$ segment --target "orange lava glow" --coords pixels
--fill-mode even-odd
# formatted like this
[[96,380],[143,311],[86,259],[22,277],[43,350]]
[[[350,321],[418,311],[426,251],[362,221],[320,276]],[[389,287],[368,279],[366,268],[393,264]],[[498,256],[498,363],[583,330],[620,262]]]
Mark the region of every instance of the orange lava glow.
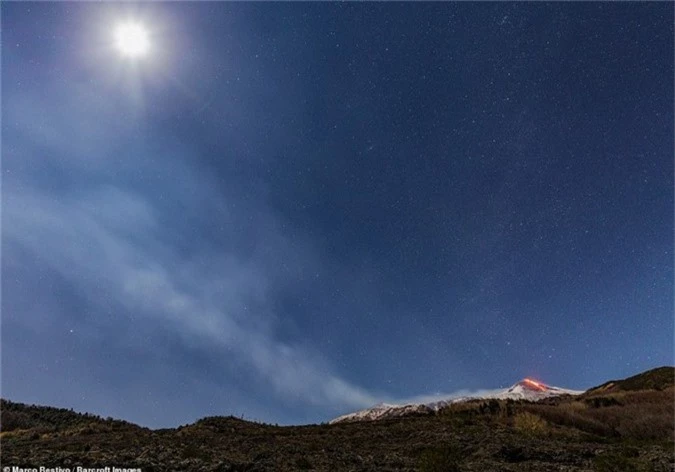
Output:
[[542,384],[531,379],[525,377],[524,382],[531,386],[535,388],[543,391],[546,390],[546,387]]

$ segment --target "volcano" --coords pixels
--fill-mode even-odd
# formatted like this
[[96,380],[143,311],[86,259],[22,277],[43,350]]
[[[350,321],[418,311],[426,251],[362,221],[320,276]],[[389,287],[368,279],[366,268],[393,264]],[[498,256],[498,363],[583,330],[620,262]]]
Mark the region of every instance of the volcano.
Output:
[[547,385],[543,383],[527,378],[525,378],[504,391],[499,392],[493,396],[479,398],[486,398],[507,399],[522,400],[537,401],[549,397],[563,395],[574,395],[583,393],[583,391],[576,391]]
[[462,395],[450,395],[446,398],[429,402],[405,402],[397,404],[381,403],[370,408],[341,416],[330,421],[331,424],[345,422],[368,421],[388,419],[419,414],[431,413],[451,404],[482,399],[490,399],[505,400],[509,399],[535,402],[546,398],[567,395],[579,395],[585,391],[572,390],[548,385],[533,379],[525,378],[508,388],[488,391],[482,391],[474,394]]

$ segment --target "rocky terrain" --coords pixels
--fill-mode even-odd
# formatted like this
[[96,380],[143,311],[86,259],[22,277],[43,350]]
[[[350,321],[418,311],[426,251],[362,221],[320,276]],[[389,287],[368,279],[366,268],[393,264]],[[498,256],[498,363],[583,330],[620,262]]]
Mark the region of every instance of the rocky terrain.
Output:
[[675,437],[673,367],[663,367],[627,379],[608,382],[581,395],[550,397],[537,402],[507,399],[481,399],[451,404],[434,412],[414,412],[410,415],[393,419],[317,425],[281,427],[244,421],[233,417],[213,417],[201,419],[193,424],[172,429],[152,430],[121,421],[77,413],[67,410],[2,401],[1,466],[69,468],[75,472],[77,467],[137,467],[144,471],[286,471],[294,470],[341,471],[567,471],[675,472],[673,450]]

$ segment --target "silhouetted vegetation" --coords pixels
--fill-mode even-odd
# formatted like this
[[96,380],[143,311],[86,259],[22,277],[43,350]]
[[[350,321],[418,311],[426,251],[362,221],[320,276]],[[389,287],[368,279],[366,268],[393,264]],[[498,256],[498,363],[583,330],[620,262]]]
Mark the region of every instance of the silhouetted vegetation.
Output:
[[577,397],[552,398],[536,403],[508,400],[478,400],[453,404],[436,413],[381,421],[282,427],[247,421],[232,416],[204,418],[190,425],[153,431],[124,422],[62,409],[26,405],[2,400],[2,444],[0,459],[3,464],[29,464],[67,467],[75,465],[94,467],[115,464],[142,468],[144,472],[165,471],[288,471],[306,470],[327,471],[509,471],[530,472],[548,470],[615,472],[628,471],[672,472],[674,436],[673,386],[643,375],[642,381],[660,388],[638,390],[632,389],[596,390]]
[[621,391],[658,390],[663,390],[672,386],[675,382],[675,367],[665,366],[659,368],[653,369],[626,379],[609,381],[599,386],[592,388],[587,391],[587,395],[591,395],[595,393],[601,393]]
[[60,430],[97,423],[109,427],[109,429],[136,426],[124,421],[101,417],[87,413],[77,413],[70,409],[48,407],[22,404],[0,399],[0,431],[7,432],[18,430],[36,429],[49,430]]
[[461,451],[458,447],[448,446],[427,449],[423,451],[418,462],[418,470],[421,472],[460,472],[463,458]]

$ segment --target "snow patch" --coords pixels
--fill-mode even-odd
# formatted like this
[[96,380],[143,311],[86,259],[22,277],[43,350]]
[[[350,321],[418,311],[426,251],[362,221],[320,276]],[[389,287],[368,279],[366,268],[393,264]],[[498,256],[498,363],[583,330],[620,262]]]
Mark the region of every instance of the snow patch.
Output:
[[396,404],[380,403],[371,408],[344,415],[331,420],[330,424],[345,422],[368,421],[420,414],[435,412],[451,404],[479,399],[485,399],[539,401],[546,398],[564,395],[578,395],[585,392],[551,386],[528,379],[523,380],[506,389],[486,390],[475,392],[460,392],[448,395],[422,396]]

